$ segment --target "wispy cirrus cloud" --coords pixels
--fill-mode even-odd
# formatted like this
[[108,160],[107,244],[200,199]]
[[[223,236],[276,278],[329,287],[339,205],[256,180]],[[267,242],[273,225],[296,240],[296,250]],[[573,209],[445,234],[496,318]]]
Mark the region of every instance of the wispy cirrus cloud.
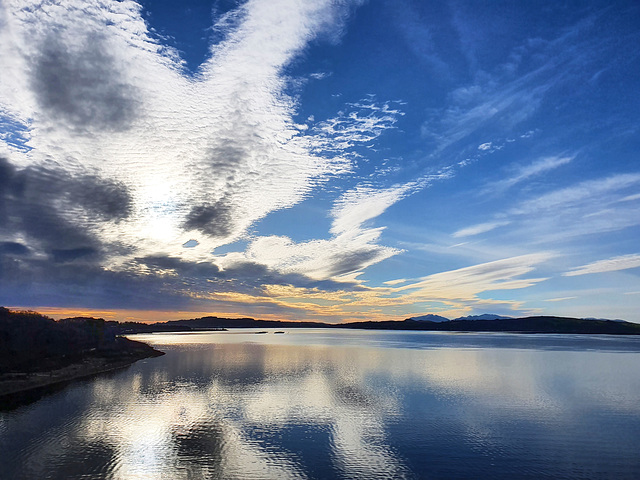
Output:
[[608,272],[624,270],[640,267],[640,254],[629,254],[614,257],[607,259],[601,260],[575,268],[563,274],[563,276],[575,276]]
[[[461,48],[460,54],[466,57],[465,74],[460,76],[457,88],[450,90],[445,106],[431,109],[421,128],[423,137],[433,143],[434,149],[430,157],[446,157],[457,152],[476,158],[503,148],[505,143],[529,138],[532,131],[525,124],[546,109],[546,101],[555,95],[557,91],[573,88],[586,69],[594,68],[594,62],[610,40],[605,38],[594,39],[593,28],[599,17],[605,17],[606,11],[594,12],[592,16],[580,19],[574,24],[549,36],[520,37],[520,42],[503,55],[502,61],[479,63],[477,54],[481,50],[486,53],[491,50],[487,44],[495,33],[479,23],[474,9],[460,4],[452,8],[453,23],[456,33],[454,38]],[[526,129],[524,134],[519,128]]]
[[512,175],[504,179],[493,182],[485,188],[485,193],[505,190],[539,175],[546,173],[569,163],[576,157],[574,156],[552,156],[539,159],[528,165],[516,167]]
[[508,225],[511,222],[505,221],[496,221],[492,222],[488,222],[474,225],[458,230],[451,235],[455,238],[473,236],[488,232],[500,227]]
[[[482,292],[496,290],[518,289],[528,287],[545,279],[544,278],[526,279],[516,278],[527,274],[534,270],[534,266],[549,260],[555,256],[550,252],[533,253],[494,261],[450,271],[434,274],[423,278],[416,282],[396,288],[397,291],[407,291],[416,290],[418,295],[430,294],[437,298],[448,298],[453,299],[474,296]],[[417,293],[409,293],[410,297]]]
[[613,175],[603,178],[581,182],[572,186],[555,190],[533,198],[512,209],[511,213],[520,215],[538,213],[555,209],[589,205],[595,207],[606,205],[621,200],[621,192],[640,184],[640,173],[626,173]]
[[[637,215],[637,197],[631,193],[640,185],[640,173],[625,173],[576,183],[568,187],[558,188],[542,194],[533,195],[504,211],[495,212],[493,220],[466,227],[453,233],[452,237],[457,238],[487,233],[504,226],[510,226],[508,234],[519,236],[538,243],[549,243],[581,236],[625,229],[640,224],[640,220]],[[527,171],[541,172],[554,167],[557,162],[545,162],[541,164],[533,163]],[[564,160],[558,160],[561,165]]]
[[569,296],[567,297],[561,297],[553,298],[545,300],[547,302],[562,302],[575,299],[579,297],[573,296]]

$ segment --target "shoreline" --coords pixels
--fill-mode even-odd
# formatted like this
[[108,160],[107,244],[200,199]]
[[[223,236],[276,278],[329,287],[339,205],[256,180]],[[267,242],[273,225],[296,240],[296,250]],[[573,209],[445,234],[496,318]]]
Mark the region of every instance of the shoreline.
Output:
[[72,363],[45,371],[27,372],[13,372],[0,374],[0,411],[7,411],[33,402],[45,395],[60,390],[72,382],[91,378],[95,376],[126,368],[140,360],[161,356],[165,353],[140,342],[135,342],[146,347],[143,351],[129,351],[117,352],[123,354],[123,358],[114,358],[112,354],[108,355],[103,355],[99,352]]

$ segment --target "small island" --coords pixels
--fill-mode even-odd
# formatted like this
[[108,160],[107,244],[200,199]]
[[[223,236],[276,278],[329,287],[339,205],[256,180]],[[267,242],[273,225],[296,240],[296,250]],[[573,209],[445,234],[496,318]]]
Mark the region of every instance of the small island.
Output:
[[123,368],[141,359],[164,355],[148,345],[119,336],[118,330],[102,319],[88,318],[69,318],[57,321],[35,312],[14,312],[0,306],[0,408],[7,409],[35,400],[45,393],[72,381]]

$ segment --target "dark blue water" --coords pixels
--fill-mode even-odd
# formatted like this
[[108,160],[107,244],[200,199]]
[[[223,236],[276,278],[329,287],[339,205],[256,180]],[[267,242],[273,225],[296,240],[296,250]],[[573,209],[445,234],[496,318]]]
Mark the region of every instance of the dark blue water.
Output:
[[640,479],[640,338],[591,336],[294,330],[284,334],[243,332],[137,335],[168,354],[139,362],[126,370],[77,383],[34,404],[0,415],[0,479],[109,479],[394,478],[591,478]]

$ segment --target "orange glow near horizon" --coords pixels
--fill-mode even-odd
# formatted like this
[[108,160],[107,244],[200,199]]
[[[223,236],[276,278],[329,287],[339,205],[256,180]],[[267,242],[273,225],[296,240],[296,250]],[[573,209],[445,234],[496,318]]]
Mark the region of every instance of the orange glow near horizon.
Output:
[[[33,307],[9,306],[5,308],[15,311],[33,311],[48,316],[57,320],[64,318],[75,317],[87,317],[102,318],[106,320],[114,320],[120,322],[125,322],[129,321],[147,323],[164,322],[174,320],[191,319],[209,316],[215,316],[225,318],[253,318],[261,320],[300,321],[323,321],[321,320],[308,320],[292,319],[281,316],[271,314],[255,316],[252,315],[220,312],[180,311],[156,311],[134,310],[112,310],[54,307],[47,307],[43,306]],[[325,323],[334,323],[330,322],[325,321]]]

